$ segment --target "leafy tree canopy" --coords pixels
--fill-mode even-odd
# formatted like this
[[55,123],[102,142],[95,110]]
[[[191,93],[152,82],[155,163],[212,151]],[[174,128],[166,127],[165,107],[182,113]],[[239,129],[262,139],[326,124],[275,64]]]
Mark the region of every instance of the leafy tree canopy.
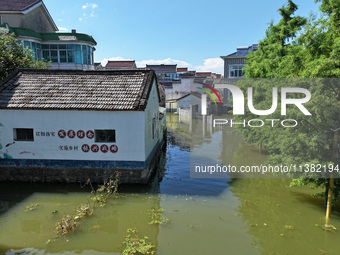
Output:
[[[269,125],[259,128],[237,127],[237,132],[241,133],[248,142],[262,145],[269,153],[268,161],[277,164],[311,164],[334,165],[339,164],[339,150],[334,146],[335,134],[333,130],[340,127],[340,79],[331,79],[340,77],[340,1],[323,0],[320,7],[321,17],[317,19],[315,15],[310,15],[309,19],[298,16],[293,16],[298,7],[290,0],[287,4],[278,10],[282,19],[276,24],[271,23],[264,38],[260,41],[258,50],[248,54],[247,59],[248,64],[245,69],[245,75],[246,79],[238,84],[246,96],[248,87],[253,87],[253,102],[255,109],[266,110],[271,108],[273,96],[272,89],[277,86],[279,102],[281,97],[280,92],[280,87],[296,87],[308,89],[312,95],[312,99],[304,105],[313,116],[305,116],[296,106],[288,105],[286,117],[280,114],[280,101],[276,111],[269,116],[257,116],[249,112],[244,116],[236,116],[235,121],[240,122],[244,119],[260,119],[264,121],[268,119],[294,119],[298,121],[298,125],[293,128],[288,128],[277,126],[273,128]],[[312,183],[318,186],[328,187],[327,179],[321,179],[313,174],[306,174],[294,183],[303,184]],[[338,178],[335,182],[334,194],[336,199],[340,199],[340,182]],[[299,93],[290,95],[294,97],[304,97]],[[254,78],[272,78],[265,80],[254,80]]]
[[48,68],[49,64],[45,62],[41,61],[35,60],[34,55],[32,51],[28,49],[23,49],[22,45],[17,43],[19,42],[10,34],[3,33],[0,37],[0,80],[5,78],[17,68],[44,68],[44,69]]

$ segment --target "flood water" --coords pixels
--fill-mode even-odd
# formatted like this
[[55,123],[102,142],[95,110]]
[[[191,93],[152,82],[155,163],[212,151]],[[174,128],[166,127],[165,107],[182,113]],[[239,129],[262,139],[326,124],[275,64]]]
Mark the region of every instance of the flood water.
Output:
[[[0,254],[121,254],[124,248],[123,243],[128,228],[135,228],[141,237],[147,236],[157,249],[157,254],[167,255],[242,254],[316,254],[339,254],[339,231],[324,231],[321,227],[324,222],[324,199],[311,197],[314,191],[307,187],[289,187],[290,179],[268,178],[263,179],[257,178],[190,178],[190,153],[203,156],[214,162],[240,164],[259,164],[265,162],[265,155],[259,154],[255,148],[245,144],[240,136],[227,129],[220,130],[203,126],[200,119],[190,123],[178,119],[177,115],[167,114],[168,136],[166,150],[161,158],[157,172],[149,185],[120,185],[119,190],[121,197],[110,199],[105,207],[96,207],[93,215],[84,219],[75,232],[62,237],[57,237],[54,226],[62,217],[74,214],[76,209],[87,202],[91,190],[89,186],[52,184],[26,184],[0,183]],[[150,224],[150,209],[157,209],[164,208],[163,214],[171,221],[165,225]],[[335,208],[332,213],[331,224],[340,229],[340,208]],[[208,153],[218,146],[220,154]]]

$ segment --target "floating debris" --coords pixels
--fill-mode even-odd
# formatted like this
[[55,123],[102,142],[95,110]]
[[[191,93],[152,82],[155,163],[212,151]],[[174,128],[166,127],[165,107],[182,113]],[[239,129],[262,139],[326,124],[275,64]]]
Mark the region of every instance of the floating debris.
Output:
[[32,204],[26,207],[25,211],[27,212],[30,211],[37,209],[39,205],[39,203],[35,203],[37,204]]

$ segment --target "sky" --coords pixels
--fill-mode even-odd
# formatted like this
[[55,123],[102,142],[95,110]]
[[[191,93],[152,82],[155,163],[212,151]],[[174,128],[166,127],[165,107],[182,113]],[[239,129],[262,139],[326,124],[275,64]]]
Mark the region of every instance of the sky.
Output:
[[[223,73],[223,61],[220,57],[235,52],[238,46],[248,46],[254,43],[258,43],[264,36],[265,32],[271,21],[278,22],[280,18],[277,10],[288,2],[284,0],[212,0],[208,1],[198,0],[74,0],[43,0],[60,32],[69,32],[74,28],[79,33],[85,33],[93,36],[97,43],[95,54],[95,62],[101,62],[105,65],[108,60],[135,60],[138,67],[143,67],[147,64],[177,64],[177,67],[187,67],[191,70]],[[313,0],[294,0],[299,8],[295,15],[307,16],[312,12],[317,13],[319,4],[315,4]]]

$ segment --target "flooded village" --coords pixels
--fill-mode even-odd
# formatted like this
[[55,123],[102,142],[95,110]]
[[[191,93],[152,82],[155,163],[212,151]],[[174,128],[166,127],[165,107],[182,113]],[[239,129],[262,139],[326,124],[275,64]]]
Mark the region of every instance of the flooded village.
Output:
[[[331,129],[332,136],[311,139],[311,147],[320,141],[326,149],[326,140],[330,138],[332,162],[324,166],[332,169],[332,174],[327,176],[327,185],[311,187],[297,182],[306,177],[302,172],[294,182],[292,176],[248,171],[242,172],[238,169],[261,169],[279,162],[271,145],[277,140],[269,140],[287,134],[294,116],[302,127],[307,117],[298,115],[309,109],[315,117],[319,109],[309,104],[306,81],[293,84],[304,86],[297,99],[287,96],[287,104],[283,94],[275,95],[275,90],[255,92],[252,100],[273,96],[273,101],[256,105],[242,94],[243,106],[238,101],[250,56],[261,50],[265,42],[236,47],[230,52],[221,52],[219,58],[223,63],[223,74],[172,63],[149,63],[140,67],[137,60],[119,59],[95,62],[95,55],[101,44],[96,38],[73,29],[69,32],[60,31],[49,11],[45,0],[0,0],[0,37],[7,50],[18,47],[20,54],[28,54],[31,65],[18,64],[5,68],[6,57],[1,56],[0,103],[0,254],[8,255],[71,254],[158,254],[162,255],[249,254],[270,255],[289,254],[339,254],[340,207],[337,201],[339,147],[338,129]],[[309,150],[298,142],[309,140],[297,131],[281,143],[297,142],[296,149],[306,154]],[[282,107],[289,107],[287,116],[274,113],[269,118],[273,127],[267,130],[263,125],[267,117],[262,112]],[[339,124],[338,101],[334,101],[334,115],[329,115],[335,125]],[[339,82],[318,81],[340,92]],[[274,122],[284,118],[291,121],[275,129]],[[88,3],[82,6],[83,10],[96,5]],[[312,97],[323,92],[311,89]],[[283,90],[288,84],[276,86]],[[261,114],[250,115],[252,110]],[[316,158],[307,164],[315,164]],[[282,150],[282,159],[287,154]],[[263,127],[265,135],[259,130]]]

